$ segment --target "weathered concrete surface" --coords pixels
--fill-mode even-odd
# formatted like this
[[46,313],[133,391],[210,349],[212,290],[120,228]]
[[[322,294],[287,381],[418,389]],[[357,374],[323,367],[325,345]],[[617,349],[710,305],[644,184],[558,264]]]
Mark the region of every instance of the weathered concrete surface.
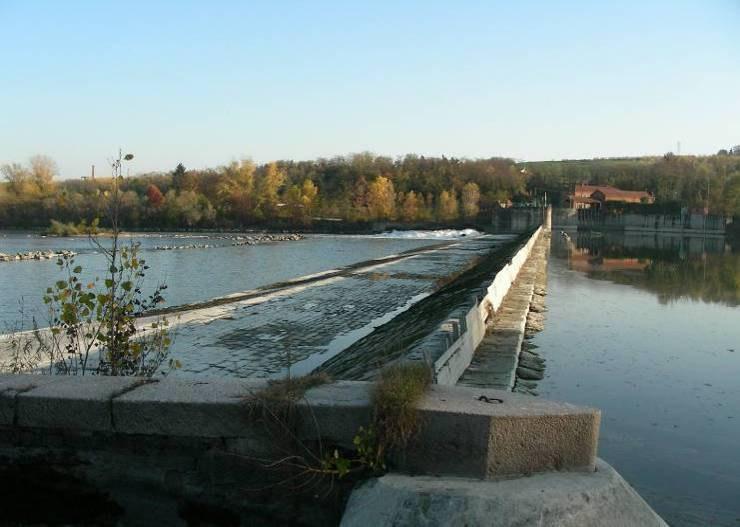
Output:
[[265,382],[227,379],[219,380],[210,379],[194,380],[167,378],[157,382],[146,384],[119,397],[112,401],[112,416],[117,431],[135,434],[211,437],[236,437],[247,434],[249,427],[247,419],[248,413],[245,408],[243,402],[246,397],[265,386]]
[[406,256],[381,259],[371,265],[346,271],[333,271],[309,283],[282,284],[279,290],[268,291],[212,307],[181,313],[182,323],[177,326],[172,355],[183,363],[183,368],[173,373],[177,376],[203,377],[278,378],[309,373],[357,341],[435,291],[451,276],[469,267],[478,257],[511,240],[513,236],[481,236],[451,243],[444,247],[417,251]]
[[[0,376],[0,386],[9,387],[3,394],[5,423],[0,429],[17,431],[54,429],[69,433],[106,432],[118,436],[188,438],[197,440],[232,439],[242,446],[244,455],[261,455],[273,440],[261,419],[264,401],[257,396],[268,384],[263,380],[214,379],[194,380],[168,378],[152,382],[147,379],[103,377],[55,377],[26,375],[22,376]],[[595,459],[600,415],[597,410],[504,392],[434,385],[419,402],[421,430],[398,463],[411,472],[485,478],[559,470],[591,470]],[[314,441],[349,448],[360,427],[370,425],[372,416],[371,382],[343,381],[312,388],[294,403],[292,426],[296,441]]]
[[458,384],[462,386],[482,387],[511,391],[515,384],[520,352],[527,329],[528,318],[535,291],[537,278],[546,264],[547,250],[549,243],[549,233],[545,233],[537,239],[527,260],[523,265],[514,282],[488,324],[487,333],[476,350],[468,367],[459,379]]
[[518,527],[525,526],[552,527],[666,527],[667,525],[612,467],[599,459],[596,471],[588,473],[551,473],[509,480],[487,481],[448,478],[414,477],[397,474],[388,474],[378,479],[366,482],[352,493],[341,522],[342,527],[389,526],[475,526]]
[[433,385],[418,406],[422,423],[421,429],[399,462],[402,468],[413,473],[431,473],[484,478],[536,473],[554,470],[593,470],[596,458],[600,420],[600,411],[502,391]]
[[468,304],[458,306],[450,312],[448,320],[437,330],[413,346],[408,355],[411,359],[422,359],[433,364],[434,380],[436,384],[455,385],[469,366],[475,352],[486,334],[486,322],[491,313],[498,312],[503,301],[529,257],[543,231],[540,226],[516,253],[507,264],[496,273],[482,298],[472,298]]
[[147,381],[131,377],[65,376],[48,376],[52,381],[17,395],[17,426],[26,427],[76,429],[94,431],[112,431],[112,415],[110,406],[113,398]]
[[16,417],[17,395],[59,380],[59,378],[55,377],[35,375],[0,375],[0,425],[13,425]]

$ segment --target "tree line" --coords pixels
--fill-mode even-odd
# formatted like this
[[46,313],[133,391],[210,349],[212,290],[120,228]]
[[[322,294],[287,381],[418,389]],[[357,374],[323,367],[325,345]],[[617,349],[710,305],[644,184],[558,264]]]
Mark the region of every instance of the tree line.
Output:
[[[451,158],[427,158],[410,155],[397,159],[364,153],[349,156],[309,161],[280,161],[258,165],[246,158],[213,169],[189,170],[179,163],[171,172],[142,174],[120,181],[121,223],[128,229],[145,228],[159,229],[230,228],[276,225],[306,225],[317,219],[337,219],[349,222],[393,221],[455,224],[475,221],[499,202],[515,196],[526,196],[526,178],[514,162],[507,159],[464,160]],[[55,181],[56,165],[49,157],[36,156],[25,165],[15,163],[0,167],[5,181],[0,187],[0,227],[46,228],[52,221],[90,224],[104,215],[100,205],[113,186],[110,178],[83,179]]]
[[587,160],[568,160],[524,163],[528,173],[527,188],[541,192],[548,191],[552,201],[556,203],[563,203],[576,184],[586,183],[600,185],[610,185],[626,190],[644,190],[654,193],[656,200],[656,209],[666,209],[679,210],[684,207],[691,209],[703,209],[707,206],[710,213],[728,216],[740,216],[740,147],[734,147],[728,152],[724,150],[714,156],[679,156],[671,153],[658,157],[593,159]]
[[[740,156],[733,150],[713,156],[679,156],[670,154],[660,157],[552,161],[519,163],[507,158],[465,159],[409,155],[396,159],[367,153],[308,161],[279,161],[257,165],[248,158],[211,169],[188,170],[181,163],[169,172],[139,174],[120,181],[120,219],[126,229],[160,229],[239,228],[253,226],[305,226],[320,218],[356,222],[386,221],[450,225],[489,223],[494,209],[503,206],[542,203],[544,197],[556,205],[564,204],[569,193],[577,183],[607,184],[628,190],[646,190],[655,194],[657,206],[669,204],[692,208],[709,206],[710,212],[740,217]],[[57,180],[57,165],[47,156],[34,156],[26,164],[12,163],[0,167],[4,182],[0,183],[0,228],[47,228],[52,221],[90,225],[99,217],[106,226],[102,204],[112,188],[112,178]]]

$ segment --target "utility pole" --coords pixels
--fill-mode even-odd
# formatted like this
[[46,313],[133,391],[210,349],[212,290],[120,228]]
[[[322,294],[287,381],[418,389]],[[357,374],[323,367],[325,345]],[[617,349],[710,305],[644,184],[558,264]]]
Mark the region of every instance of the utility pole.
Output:
[[91,167],[91,180],[94,181],[95,179],[95,167],[94,163]]

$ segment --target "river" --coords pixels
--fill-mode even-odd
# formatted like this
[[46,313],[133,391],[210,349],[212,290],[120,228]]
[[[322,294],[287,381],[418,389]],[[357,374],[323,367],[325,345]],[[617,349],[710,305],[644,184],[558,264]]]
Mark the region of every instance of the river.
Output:
[[740,525],[740,306],[740,255],[718,240],[593,235],[572,233],[571,242],[554,231],[548,273],[547,318],[544,329],[530,341],[547,361],[546,376],[538,385],[539,396],[601,408],[602,422],[599,456],[611,463],[672,526]]
[[[144,287],[152,288],[160,282],[169,286],[164,295],[167,307],[188,304],[247,290],[273,283],[433,244],[438,240],[452,239],[466,233],[455,231],[414,233],[390,233],[384,236],[310,236],[298,241],[261,243],[253,245],[232,246],[237,240],[230,234],[228,239],[221,235],[143,234],[123,238],[121,243],[141,242],[142,256],[150,267]],[[42,299],[44,290],[62,277],[55,259],[0,262],[0,334],[17,324],[28,330],[33,315],[44,325],[46,320]],[[77,253],[76,262],[84,268],[83,278],[90,279],[104,274],[105,260],[87,237],[52,238],[26,233],[0,232],[0,253],[11,254],[30,251],[73,251]],[[183,247],[190,245],[210,245],[216,247],[157,251],[156,247]],[[22,301],[24,313],[22,324],[19,312]],[[105,245],[110,240],[100,239]]]

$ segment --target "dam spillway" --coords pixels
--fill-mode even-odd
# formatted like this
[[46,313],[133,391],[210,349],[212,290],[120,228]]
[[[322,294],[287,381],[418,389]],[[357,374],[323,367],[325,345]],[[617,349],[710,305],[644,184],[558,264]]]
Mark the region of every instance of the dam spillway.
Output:
[[237,295],[233,295],[174,312],[168,317],[176,323],[176,335],[172,354],[183,366],[173,374],[180,376],[237,377],[242,378],[277,378],[308,373],[433,293],[457,275],[474,266],[479,259],[506,247],[517,237],[513,235],[482,235],[390,256]]

